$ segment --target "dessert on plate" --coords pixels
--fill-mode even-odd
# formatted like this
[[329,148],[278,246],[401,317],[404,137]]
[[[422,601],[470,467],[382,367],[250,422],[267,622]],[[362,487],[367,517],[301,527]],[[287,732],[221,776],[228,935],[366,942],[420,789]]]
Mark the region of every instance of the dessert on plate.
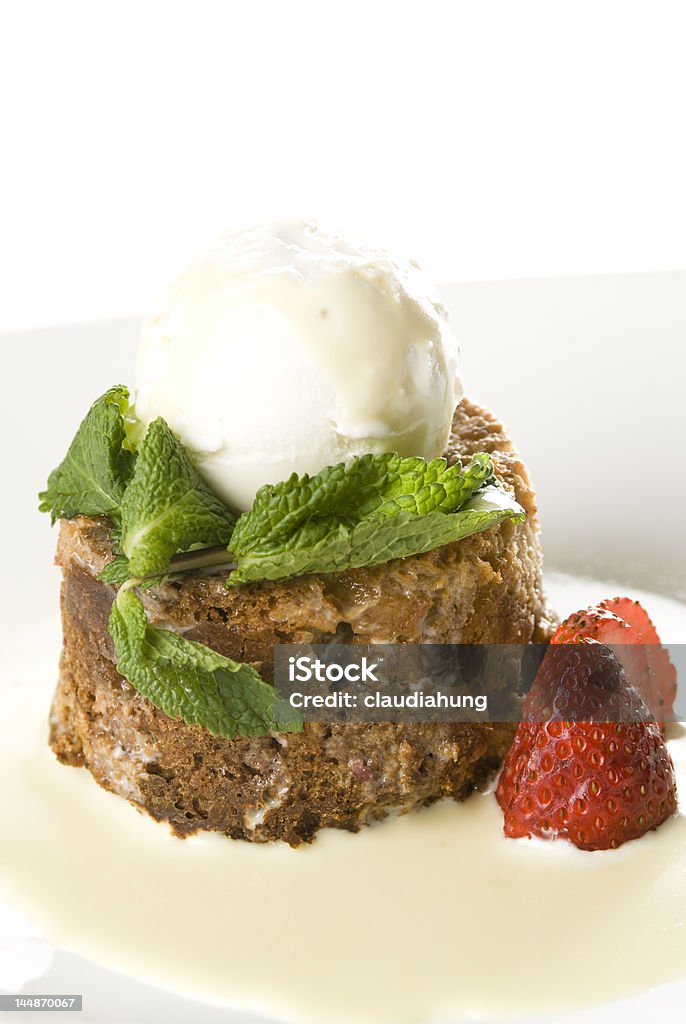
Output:
[[[69,476],[69,458],[51,479],[43,504],[61,521],[57,558],[63,572],[62,611],[65,643],[51,721],[51,745],[62,762],[86,766],[101,785],[127,798],[183,834],[204,828],[255,841],[281,838],[298,845],[325,825],[354,829],[393,810],[406,810],[448,795],[460,800],[493,776],[512,738],[512,724],[306,724],[299,733],[257,728],[259,735],[225,735],[166,712],[119,672],[116,645],[107,627],[118,583],[101,571],[127,554],[137,561],[136,528],[127,528],[127,493],[140,488],[139,470],[146,459],[152,475],[164,476],[174,455],[164,445],[181,447],[190,488],[202,488],[206,531],[167,538],[158,580],[138,591],[148,624],[207,647],[235,663],[256,667],[266,684],[272,679],[274,644],[291,642],[528,643],[546,630],[536,501],[527,471],[505,429],[493,415],[463,396],[457,365],[458,350],[443,310],[416,266],[398,264],[380,251],[361,248],[305,222],[282,222],[231,235],[197,260],[170,290],[144,326],[139,349],[135,409],[130,411],[123,388],[101,399],[99,431],[112,429],[114,442],[106,456],[115,469],[105,502],[88,505]],[[469,488],[486,511],[454,513],[475,520],[448,543],[403,542],[401,557],[351,556],[318,556],[280,568],[245,556],[231,575],[246,579],[228,587],[222,564],[168,574],[172,558],[229,545],[261,488],[337,466],[380,467],[387,452],[429,466],[437,481],[447,466],[476,476]],[[162,418],[170,434],[150,458],[142,447]],[[383,469],[390,502],[400,493],[391,463]],[[426,478],[426,494],[443,486]]]
[[[567,618],[554,622],[543,594],[536,500],[523,462],[496,416],[463,394],[448,320],[417,269],[304,222],[275,222],[226,237],[179,278],[144,325],[133,392],[117,384],[93,403],[40,499],[59,527],[64,646],[50,720],[50,744],[62,769],[45,742],[35,663],[29,660],[9,692],[1,749],[9,785],[1,874],[54,943],[183,994],[282,1019],[388,1022],[559,1012],[684,978],[686,827],[675,789],[686,776],[685,738],[671,726],[677,677],[644,607],[591,580],[549,576],[550,593]],[[433,642],[440,658],[486,660],[510,644],[536,673],[516,722],[470,715],[418,721],[307,720],[290,706],[282,682],[285,653],[333,648],[343,664],[376,649],[405,664],[420,662]],[[683,633],[683,607],[655,596],[658,627],[673,642]],[[559,487],[569,489],[575,518],[593,515],[560,462]],[[560,967],[583,984],[560,985]],[[73,822],[89,821],[88,844]],[[341,964],[356,984],[340,986]],[[531,957],[541,967],[531,987]]]
[[[658,725],[639,720],[636,742],[652,745],[646,783],[662,786],[652,809],[633,804],[622,834],[614,826],[561,828],[573,815],[558,757],[543,759],[556,790],[556,821],[530,813],[531,758],[548,740],[512,722],[301,722],[272,688],[275,644],[524,644],[549,640],[552,628],[541,584],[542,559],[535,496],[524,464],[502,423],[464,395],[458,371],[458,350],[444,311],[418,268],[302,221],[285,221],[234,233],[197,259],[169,290],[142,329],[134,404],[123,386],[114,387],[94,403],[42,496],[42,508],[60,521],[57,560],[62,569],[63,652],[50,723],[50,744],[62,763],[86,767],[98,782],[184,835],[203,829],[250,841],[309,842],[323,826],[349,829],[450,796],[460,801],[492,780],[517,733],[498,792],[509,835],[564,835],[588,849],[617,845],[664,821],[676,807],[669,760]],[[629,665],[608,664],[608,685],[623,695],[636,670],[648,680],[632,701],[663,721],[673,702],[673,683],[664,664]],[[660,644],[622,605],[603,614],[634,631],[636,644]],[[612,643],[614,638],[588,636],[584,619],[576,634],[563,633],[559,643]],[[597,785],[578,765],[565,766],[581,787]],[[596,743],[616,742],[611,728]]]

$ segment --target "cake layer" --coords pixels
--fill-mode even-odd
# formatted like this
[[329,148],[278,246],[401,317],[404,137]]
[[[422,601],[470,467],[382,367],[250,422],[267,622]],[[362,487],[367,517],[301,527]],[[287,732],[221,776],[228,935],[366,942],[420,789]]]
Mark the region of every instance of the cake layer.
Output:
[[[115,590],[95,578],[111,556],[106,522],[81,518],[61,524],[57,559],[63,570],[62,611],[65,646],[51,720],[51,744],[61,762],[86,766],[101,785],[123,796],[184,835],[204,828],[251,841],[283,839],[295,846],[311,839],[321,826],[354,829],[394,811],[405,811],[447,795],[460,800],[487,781],[501,761],[515,727],[510,724],[306,724],[303,733],[228,740],[166,716],[118,675],[107,622]],[[525,524],[504,524],[428,553],[348,572],[225,588],[222,576],[191,576],[141,593],[151,623],[179,631],[235,660],[253,662],[269,681],[273,673],[273,644],[349,642],[517,643],[543,638],[547,625],[541,582],[541,556],[534,494],[526,470],[503,427],[487,412],[465,399],[457,409],[447,455],[450,462],[482,450],[492,454],[497,476],[528,512]]]

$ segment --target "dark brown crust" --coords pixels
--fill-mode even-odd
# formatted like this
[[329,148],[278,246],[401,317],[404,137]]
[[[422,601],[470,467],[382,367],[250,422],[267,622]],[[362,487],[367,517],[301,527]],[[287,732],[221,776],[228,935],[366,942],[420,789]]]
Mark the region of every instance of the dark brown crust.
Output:
[[[63,570],[62,611],[65,647],[51,721],[51,745],[61,762],[87,766],[99,783],[169,823],[180,836],[202,828],[253,841],[284,839],[293,845],[311,840],[319,828],[329,826],[352,829],[396,810],[405,811],[448,795],[460,800],[485,782],[500,762],[512,736],[512,725],[466,724],[307,724],[303,734],[227,740],[163,715],[117,674],[107,621],[114,591],[94,578],[111,556],[105,523],[82,519],[62,523],[57,556]],[[508,523],[441,549],[367,569],[226,589],[221,578],[193,577],[143,594],[151,622],[178,630],[232,658],[258,664],[266,678],[272,678],[274,643],[343,641],[450,642],[527,642],[541,637],[546,621],[541,585],[541,558],[534,496],[525,469],[502,426],[490,415],[464,399],[456,413],[448,454],[450,459],[484,449],[493,455],[498,476],[526,508],[528,521],[519,527]]]

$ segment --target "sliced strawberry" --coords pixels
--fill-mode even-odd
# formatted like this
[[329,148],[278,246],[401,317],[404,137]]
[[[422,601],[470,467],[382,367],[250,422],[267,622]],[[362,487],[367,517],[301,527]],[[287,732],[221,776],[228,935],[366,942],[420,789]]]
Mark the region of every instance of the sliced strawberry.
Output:
[[617,722],[632,724],[651,720],[650,712],[637,689],[630,685],[623,665],[610,647],[595,641],[581,643],[549,645],[523,706],[522,719],[529,722],[544,724],[551,720],[600,723]]
[[627,598],[614,598],[572,614],[558,628],[552,638],[552,644],[568,644],[598,642],[610,646],[624,666],[630,681],[636,686],[655,719],[661,723],[672,714],[676,690],[676,673],[667,652],[661,645],[656,630],[647,614],[640,604]]
[[504,832],[513,838],[535,835],[544,838],[565,837],[582,850],[602,850],[614,848],[657,827],[675,812],[677,804],[675,776],[671,760],[658,726],[653,722],[629,725],[619,722],[604,723],[566,722],[555,720],[544,724],[521,722],[505,760],[496,791],[497,800],[504,812]]
[[617,615],[630,625],[635,631],[643,636],[645,643],[660,645],[661,642],[654,625],[647,612],[639,602],[626,597],[615,597],[601,602],[600,607]]
[[578,643],[590,638],[606,644],[621,644],[638,643],[638,633],[632,629],[628,622],[613,611],[599,604],[571,614],[559,625],[552,638],[551,643]]
[[677,679],[675,666],[671,663],[667,649],[662,644],[656,629],[647,612],[639,602],[626,597],[616,597],[602,602],[602,607],[624,619],[640,637],[646,653],[649,675],[648,685],[644,688],[648,705],[657,720],[662,721],[673,715],[673,707],[676,696]]
[[[523,716],[503,765],[495,794],[504,813],[504,833],[512,838],[535,835],[545,838],[565,837],[582,850],[612,849],[661,825],[676,809],[676,782],[672,763],[662,735],[637,687],[630,682],[624,665],[610,647],[598,639],[574,632],[578,642],[559,642],[549,645],[524,704]],[[590,613],[577,613],[596,623],[609,623],[608,632],[627,627],[616,627],[614,612],[599,607]],[[576,631],[577,623],[564,627]]]

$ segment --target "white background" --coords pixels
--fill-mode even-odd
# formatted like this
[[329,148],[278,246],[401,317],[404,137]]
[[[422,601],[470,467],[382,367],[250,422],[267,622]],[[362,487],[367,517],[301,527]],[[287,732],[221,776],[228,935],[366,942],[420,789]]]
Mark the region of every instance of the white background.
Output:
[[0,290],[0,330],[137,313],[192,254],[226,227],[273,213],[304,213],[332,219],[350,231],[418,257],[438,281],[686,268],[686,164],[684,142],[686,4],[661,0],[540,0],[504,0],[259,2],[147,0],[5,0],[0,17]]

